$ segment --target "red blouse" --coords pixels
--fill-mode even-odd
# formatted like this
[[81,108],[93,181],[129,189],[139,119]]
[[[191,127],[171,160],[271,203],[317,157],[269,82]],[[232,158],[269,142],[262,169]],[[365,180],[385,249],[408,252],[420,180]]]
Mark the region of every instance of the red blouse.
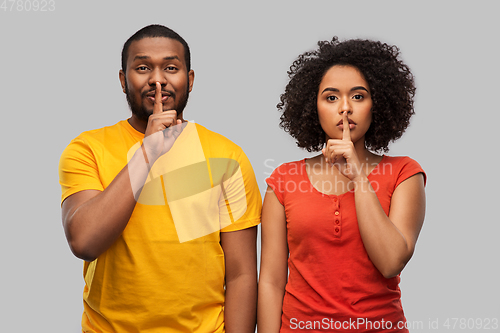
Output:
[[[380,273],[370,260],[362,242],[358,227],[353,190],[340,195],[327,195],[320,192],[313,187],[307,175],[305,160],[282,164],[265,180],[273,190],[285,210],[287,226],[287,239],[290,253],[288,261],[289,275],[283,302],[281,332],[294,332],[303,330],[323,332],[331,331],[340,332],[368,332],[372,331],[397,332],[409,332],[404,327],[406,321],[400,300],[399,275],[388,280]],[[388,215],[392,196],[395,189],[401,182],[418,173],[426,174],[417,162],[408,157],[384,157],[368,176],[371,184],[386,214]]]

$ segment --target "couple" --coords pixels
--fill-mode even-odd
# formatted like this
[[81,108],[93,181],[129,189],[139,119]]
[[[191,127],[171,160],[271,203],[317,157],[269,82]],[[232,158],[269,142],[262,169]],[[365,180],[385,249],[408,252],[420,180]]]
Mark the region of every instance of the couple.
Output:
[[[82,321],[82,332],[254,332],[257,317],[259,332],[322,331],[380,331],[407,332],[400,299],[399,274],[412,255],[423,222],[425,209],[425,174],[418,163],[407,157],[390,157],[372,152],[387,151],[388,143],[401,137],[413,113],[414,82],[408,67],[399,60],[398,48],[377,42],[360,40],[320,42],[318,50],[301,54],[289,69],[290,80],[278,106],[282,113],[280,125],[297,140],[298,146],[310,151],[322,151],[317,157],[280,165],[266,181],[268,185],[263,205],[253,170],[241,148],[222,136],[184,119],[183,114],[194,79],[188,44],[177,33],[163,26],[151,25],[138,31],[124,43],[119,79],[132,112],[131,117],[112,126],[82,133],[70,143],[61,156],[59,171],[62,190],[62,220],[67,240],[73,253],[84,261],[84,310]],[[262,255],[258,292],[256,243],[257,226],[262,221]],[[366,317],[378,329],[359,322],[353,330],[352,322]]]

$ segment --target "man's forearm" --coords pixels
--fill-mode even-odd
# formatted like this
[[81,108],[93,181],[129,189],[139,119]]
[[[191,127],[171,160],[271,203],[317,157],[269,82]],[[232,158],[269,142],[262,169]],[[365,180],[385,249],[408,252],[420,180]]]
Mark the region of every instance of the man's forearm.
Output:
[[247,275],[241,275],[226,284],[225,317],[225,329],[227,333],[251,333],[255,332],[257,299],[257,275],[249,274]]
[[82,191],[92,193],[77,193],[65,200],[63,204],[63,222],[70,247],[76,256],[87,261],[92,261],[109,248],[122,232],[126,226],[135,207],[137,198],[147,177],[149,169],[145,161],[142,150],[138,149],[129,162],[120,172],[104,191],[95,194],[90,191]]

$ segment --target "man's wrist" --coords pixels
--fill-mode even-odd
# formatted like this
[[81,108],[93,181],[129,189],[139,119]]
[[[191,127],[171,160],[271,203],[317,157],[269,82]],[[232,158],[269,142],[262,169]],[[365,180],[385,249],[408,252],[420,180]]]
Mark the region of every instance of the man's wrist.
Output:
[[[146,150],[144,146],[144,144],[142,144],[141,147],[145,161],[148,166],[149,166],[149,162],[147,155]],[[150,169],[149,167],[147,168]]]

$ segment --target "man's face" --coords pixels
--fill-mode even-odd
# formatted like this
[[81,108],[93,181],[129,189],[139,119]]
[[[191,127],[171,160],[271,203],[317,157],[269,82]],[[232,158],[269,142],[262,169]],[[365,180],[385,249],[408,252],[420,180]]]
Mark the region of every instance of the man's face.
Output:
[[188,97],[191,90],[194,77],[194,71],[187,71],[184,55],[184,48],[181,43],[173,39],[161,37],[145,38],[131,43],[128,54],[126,73],[120,70],[120,81],[133,115],[140,120],[147,122],[149,117],[153,112],[156,82],[160,82],[162,89],[163,110],[176,110],[178,115],[181,115],[187,103]]

